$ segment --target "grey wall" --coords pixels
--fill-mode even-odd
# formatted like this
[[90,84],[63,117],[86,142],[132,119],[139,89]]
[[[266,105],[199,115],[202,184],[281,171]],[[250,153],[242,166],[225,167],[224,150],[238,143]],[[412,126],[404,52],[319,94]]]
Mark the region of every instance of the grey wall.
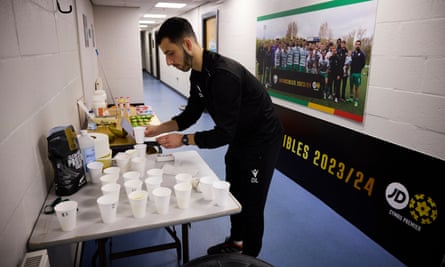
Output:
[[[15,266],[19,265],[27,248],[27,241],[53,180],[53,171],[48,159],[46,137],[49,129],[55,126],[71,124],[80,131],[80,121],[77,103],[77,99],[84,99],[87,105],[90,104],[96,78],[101,77],[104,82],[104,87],[110,88],[115,95],[130,96],[133,101],[143,102],[141,52],[138,22],[139,14],[136,8],[94,8],[89,0],[61,1],[62,9],[67,10],[70,4],[74,7],[71,14],[63,14],[57,11],[56,0],[47,1],[3,0],[0,4],[0,92],[1,105],[0,150],[0,165],[2,171],[0,175],[0,240],[8,240],[0,243],[0,266]],[[83,14],[87,16],[88,28],[94,31],[95,47],[93,43],[93,31],[89,38],[89,47],[85,47],[85,40],[83,28]],[[56,252],[63,257],[71,253],[65,249],[66,254]],[[99,51],[100,61],[96,55],[96,47]]]
[[99,53],[98,59],[99,75],[104,80],[104,85],[107,89],[107,95],[117,97],[121,96],[125,97],[129,96],[132,103],[143,103],[144,99],[143,94],[142,73],[141,50],[140,34],[138,21],[140,16],[139,9],[135,8],[100,7],[96,6],[94,9],[94,16],[98,49]]
[[0,135],[0,208],[0,251],[0,266],[17,266],[23,258],[27,241],[40,210],[52,180],[52,171],[47,155],[47,146],[46,137],[49,129],[58,125],[73,124],[78,130],[79,123],[77,101],[83,94],[77,34],[77,23],[75,13],[65,15],[56,11],[55,1],[17,1],[7,0],[0,3],[0,56],[0,97],[3,101],[0,107],[1,120]]

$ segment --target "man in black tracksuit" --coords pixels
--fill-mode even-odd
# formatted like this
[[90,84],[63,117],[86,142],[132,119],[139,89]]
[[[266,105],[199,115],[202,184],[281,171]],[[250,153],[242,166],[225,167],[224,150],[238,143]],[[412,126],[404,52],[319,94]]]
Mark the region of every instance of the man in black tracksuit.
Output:
[[329,58],[328,79],[328,88],[329,92],[333,92],[333,96],[334,102],[338,103],[338,99],[340,96],[340,84],[343,73],[343,66],[342,62],[340,58],[337,54],[337,50],[335,46],[331,46],[330,51],[331,49],[331,54]]
[[261,250],[264,227],[264,209],[270,183],[279,154],[283,132],[280,122],[276,114],[270,97],[264,87],[249,71],[236,61],[203,49],[198,43],[194,32],[189,22],[185,19],[174,17],[165,21],[160,28],[156,37],[159,47],[165,55],[167,64],[185,72],[192,69],[190,79],[190,95],[184,111],[170,120],[159,125],[146,127],[145,136],[154,136],[164,133],[185,130],[196,122],[206,109],[215,123],[215,128],[188,134],[170,133],[157,138],[157,142],[166,148],[174,148],[184,145],[196,145],[200,148],[214,148],[229,144],[225,157],[226,171],[226,180],[231,183],[230,190],[242,206],[242,212],[231,216],[231,224],[230,237],[224,242],[208,249],[208,254],[238,252],[256,257]]

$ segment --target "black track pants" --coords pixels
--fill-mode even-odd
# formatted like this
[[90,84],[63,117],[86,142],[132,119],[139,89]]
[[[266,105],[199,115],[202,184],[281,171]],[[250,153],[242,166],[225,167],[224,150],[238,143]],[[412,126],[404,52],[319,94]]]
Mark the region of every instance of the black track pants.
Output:
[[240,147],[230,146],[225,156],[226,170],[226,180],[231,183],[230,191],[240,203],[242,206],[242,212],[231,216],[231,238],[234,240],[243,240],[243,253],[252,256],[257,257],[261,249],[264,229],[264,209],[270,184],[281,147],[280,145],[281,139],[278,138],[273,144],[264,144],[253,147]]

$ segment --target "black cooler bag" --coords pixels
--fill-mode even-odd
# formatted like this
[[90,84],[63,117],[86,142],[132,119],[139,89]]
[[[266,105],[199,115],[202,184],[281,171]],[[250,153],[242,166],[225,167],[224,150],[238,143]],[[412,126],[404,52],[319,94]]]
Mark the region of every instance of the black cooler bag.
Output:
[[48,156],[52,164],[54,171],[55,193],[59,196],[67,196],[73,194],[86,184],[86,179],[83,160],[76,134],[72,125],[67,126],[60,126],[50,129],[47,139],[48,145]]

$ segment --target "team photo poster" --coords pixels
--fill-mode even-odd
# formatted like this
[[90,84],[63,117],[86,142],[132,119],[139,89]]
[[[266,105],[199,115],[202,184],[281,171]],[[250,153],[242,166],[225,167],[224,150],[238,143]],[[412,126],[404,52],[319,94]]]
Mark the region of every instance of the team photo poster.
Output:
[[351,0],[349,1],[331,1],[257,17],[256,42],[256,76],[265,86],[271,96],[337,116],[362,123],[367,92],[375,23],[377,0]]

